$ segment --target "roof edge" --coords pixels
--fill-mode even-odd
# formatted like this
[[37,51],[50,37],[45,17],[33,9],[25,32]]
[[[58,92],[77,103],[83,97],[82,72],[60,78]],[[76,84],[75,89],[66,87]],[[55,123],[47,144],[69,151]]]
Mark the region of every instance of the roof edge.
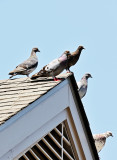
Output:
[[99,157],[95,146],[92,134],[89,123],[87,116],[82,103],[78,93],[77,88],[78,88],[76,82],[74,75],[75,74],[73,74],[68,77],[68,78],[70,82],[72,89],[73,93],[74,91],[74,96],[76,101],[74,101],[78,104],[75,106],[79,106],[77,105],[81,106],[76,108],[79,110],[79,111],[81,115],[82,120],[85,130],[86,131],[88,140],[90,144],[90,148],[91,148],[94,154],[94,156],[96,160],[99,160]]

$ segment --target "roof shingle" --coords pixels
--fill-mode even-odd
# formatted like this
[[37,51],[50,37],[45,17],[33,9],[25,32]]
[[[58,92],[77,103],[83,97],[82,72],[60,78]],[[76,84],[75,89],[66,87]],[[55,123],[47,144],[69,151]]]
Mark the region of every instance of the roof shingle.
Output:
[[[26,107],[37,99],[39,98],[57,85],[62,81],[53,81],[53,79],[44,77],[42,77],[35,80],[32,80],[29,78],[9,79],[7,80],[0,80],[0,125],[2,124],[8,119],[12,116],[19,112],[21,110]],[[61,78],[62,77],[63,79],[67,78],[70,74],[70,73],[66,74],[62,74],[58,76]]]

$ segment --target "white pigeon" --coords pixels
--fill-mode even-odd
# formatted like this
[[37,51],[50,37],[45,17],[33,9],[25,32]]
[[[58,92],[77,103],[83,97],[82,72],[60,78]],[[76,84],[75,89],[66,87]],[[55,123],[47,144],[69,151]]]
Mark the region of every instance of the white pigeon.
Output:
[[13,76],[20,75],[27,75],[28,78],[29,74],[33,72],[36,68],[38,64],[38,59],[36,55],[36,52],[40,52],[38,48],[33,48],[30,56],[27,60],[17,66],[14,70],[9,73],[9,75],[13,75],[9,78],[12,78]]
[[53,77],[55,81],[57,80],[59,80],[55,77],[59,74],[66,68],[67,62],[68,58],[67,60],[69,54],[71,53],[69,51],[65,51],[63,55],[62,53],[62,57],[61,55],[58,59],[55,59],[45,66],[37,73],[32,76],[31,79],[35,79],[39,77]]
[[92,78],[91,74],[87,73],[86,73],[78,83],[77,81],[79,95],[81,99],[86,95],[88,84],[88,78]]
[[112,132],[108,131],[106,133],[98,134],[93,135],[94,140],[96,148],[98,153],[101,151],[104,146],[106,142],[106,139],[110,136],[112,136],[113,138]]

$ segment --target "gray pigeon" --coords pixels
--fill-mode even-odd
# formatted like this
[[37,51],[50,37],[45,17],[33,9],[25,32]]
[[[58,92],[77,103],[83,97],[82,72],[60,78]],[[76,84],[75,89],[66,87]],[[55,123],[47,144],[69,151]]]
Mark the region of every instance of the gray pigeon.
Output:
[[62,72],[66,67],[68,58],[68,56],[70,53],[69,51],[65,51],[62,55],[62,56],[57,59],[55,59],[45,66],[37,73],[32,76],[31,79],[35,79],[39,77],[53,77],[55,81],[60,80],[55,77]]
[[91,74],[87,73],[86,73],[78,83],[77,81],[79,95],[81,99],[86,95],[88,84],[88,78],[92,78]]
[[68,55],[68,62],[66,68],[67,71],[70,72],[70,67],[76,64],[79,59],[81,53],[83,49],[86,49],[82,46],[79,46],[76,51],[72,52]]
[[106,142],[106,139],[110,136],[112,136],[113,138],[112,132],[108,131],[106,133],[98,134],[93,135],[94,140],[96,148],[98,153],[101,151],[104,146]]
[[33,72],[36,68],[38,64],[38,59],[36,55],[36,52],[40,52],[38,48],[33,48],[30,56],[27,60],[17,66],[14,70],[9,73],[9,75],[13,75],[9,78],[12,78],[13,76],[20,75],[27,75],[28,78],[29,76],[29,74]]

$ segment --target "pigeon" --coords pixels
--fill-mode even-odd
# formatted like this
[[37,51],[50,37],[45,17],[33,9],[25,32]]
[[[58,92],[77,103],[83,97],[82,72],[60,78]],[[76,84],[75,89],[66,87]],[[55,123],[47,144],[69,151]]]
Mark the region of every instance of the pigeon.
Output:
[[62,72],[66,67],[68,58],[68,56],[70,53],[70,51],[66,51],[61,55],[63,56],[61,56],[57,59],[55,59],[45,66],[37,73],[32,76],[31,79],[35,79],[39,77],[53,77],[53,78],[55,81],[60,80],[55,77]]
[[112,132],[108,131],[106,133],[98,134],[93,135],[94,140],[96,148],[98,153],[101,151],[104,146],[106,142],[106,138],[109,138],[107,137],[112,136],[113,138]]
[[83,46],[79,46],[76,51],[75,51],[69,54],[71,55],[68,56],[68,60],[67,67],[66,68],[67,72],[71,72],[70,69],[70,67],[76,64],[79,59],[80,55],[82,50],[85,49]]
[[29,76],[29,74],[33,72],[36,68],[38,64],[38,59],[36,55],[36,52],[40,52],[38,48],[33,48],[30,56],[27,60],[17,66],[13,71],[9,72],[9,75],[13,75],[9,77],[12,78],[13,76],[20,75],[27,75],[28,78]]
[[91,74],[87,73],[86,73],[78,83],[77,81],[79,95],[81,99],[86,95],[88,84],[88,78],[92,78]]

